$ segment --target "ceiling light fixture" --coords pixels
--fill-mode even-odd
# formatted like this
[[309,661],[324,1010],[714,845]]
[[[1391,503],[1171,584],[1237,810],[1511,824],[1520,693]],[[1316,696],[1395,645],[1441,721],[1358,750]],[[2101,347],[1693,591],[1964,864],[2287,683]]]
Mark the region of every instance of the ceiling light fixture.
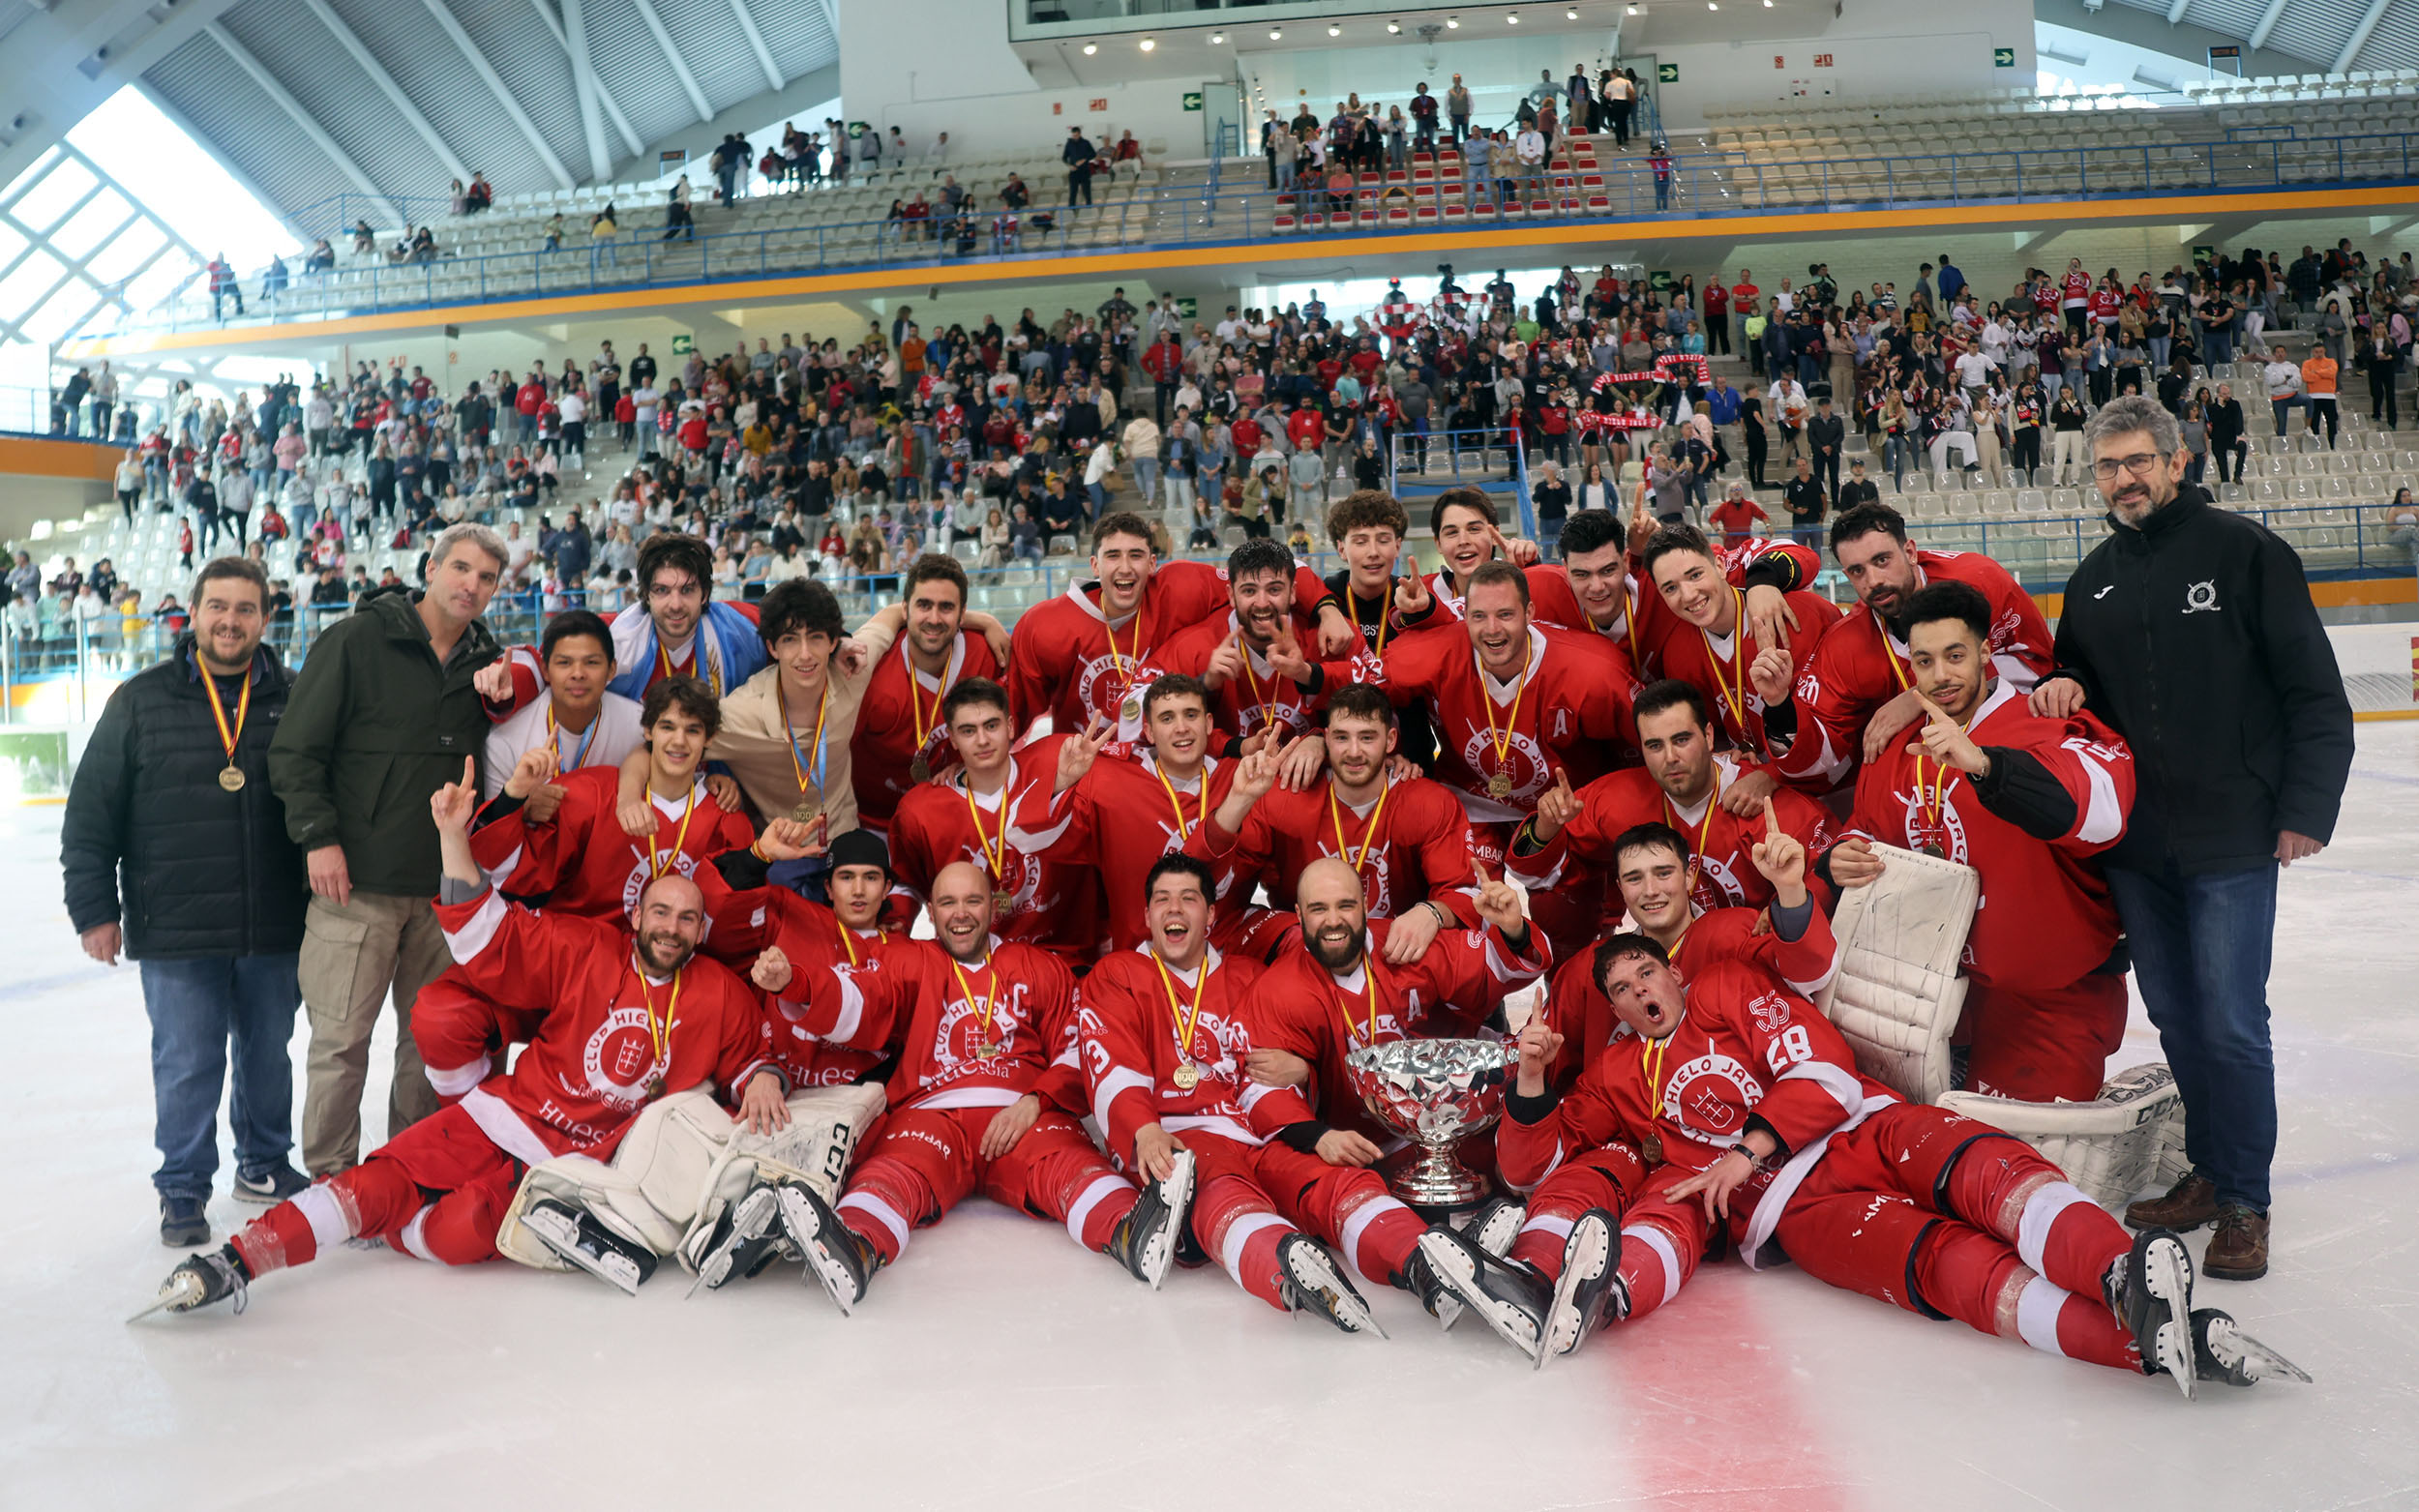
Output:
[[1446,24],[1448,29],[1458,29],[1459,23],[1457,16],[1448,16]]
[[1097,43],[1087,43],[1082,49],[1085,55],[1090,56],[1097,54]]
[[1223,44],[1226,40],[1224,32],[1212,32],[1208,40],[1211,45]]
[[1389,34],[1399,34],[1401,30],[1399,20],[1389,20],[1387,29]]
[[1139,44],[1141,50],[1148,52],[1155,49],[1155,40],[1147,37],[1142,39]]
[[1272,42],[1281,40],[1282,35],[1281,28],[1276,28],[1272,27],[1269,33],[1269,39]]
[[1566,16],[1567,20],[1575,21],[1579,19],[1579,14],[1576,8],[1572,7],[1566,10]]
[[1516,26],[1519,22],[1520,17],[1516,12],[1508,13],[1507,19],[1508,24]]
[[1328,28],[1328,34],[1331,37],[1340,37],[1341,33],[1341,28],[1339,24],[1330,23]]

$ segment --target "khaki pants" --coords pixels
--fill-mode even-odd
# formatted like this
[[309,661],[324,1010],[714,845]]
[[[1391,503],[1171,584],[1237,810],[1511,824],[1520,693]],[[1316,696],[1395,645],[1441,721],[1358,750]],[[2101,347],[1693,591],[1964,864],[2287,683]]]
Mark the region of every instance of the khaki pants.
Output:
[[410,1013],[418,993],[452,963],[429,897],[356,892],[342,907],[316,895],[310,902],[299,960],[298,981],[312,1026],[301,1139],[305,1169],[317,1177],[356,1166],[361,1154],[361,1098],[367,1076],[371,1041],[381,1008],[391,993],[396,1005],[398,1035],[386,1136],[390,1139],[438,1108],[411,1032]]

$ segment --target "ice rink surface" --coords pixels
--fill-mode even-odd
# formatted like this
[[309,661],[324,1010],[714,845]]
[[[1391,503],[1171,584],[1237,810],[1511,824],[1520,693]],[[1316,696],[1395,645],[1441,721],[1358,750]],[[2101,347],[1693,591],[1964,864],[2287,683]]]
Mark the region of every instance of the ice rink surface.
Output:
[[[2419,726],[2365,725],[2336,844],[2285,879],[2273,988],[2283,1112],[2272,1274],[2251,1286],[2205,1281],[2200,1290],[2317,1378],[2185,1402],[2170,1385],[2055,1359],[1827,1288],[1798,1272],[1708,1267],[1676,1305],[1538,1374],[1472,1319],[1445,1336],[1400,1292],[1373,1297],[1390,1341],[1347,1337],[1248,1299],[1218,1270],[1180,1273],[1155,1296],[1053,1227],[972,1201],[915,1243],[848,1320],[792,1266],[684,1302],[685,1278],[666,1272],[633,1300],[582,1276],[535,1273],[502,1261],[450,1273],[393,1253],[342,1251],[260,1285],[249,1309],[126,1323],[177,1258],[157,1243],[145,1023],[134,969],[105,970],[81,957],[60,904],[55,808],[0,812],[0,879],[15,967],[0,992],[10,1062],[0,1082],[0,1507],[383,1507],[807,1505],[857,1508],[1667,1508],[1723,1512],[2419,1507]],[[218,1236],[257,1210],[225,1198],[226,1163],[210,1212]],[[2137,1007],[2127,1053],[2149,1059],[2157,1044]]]

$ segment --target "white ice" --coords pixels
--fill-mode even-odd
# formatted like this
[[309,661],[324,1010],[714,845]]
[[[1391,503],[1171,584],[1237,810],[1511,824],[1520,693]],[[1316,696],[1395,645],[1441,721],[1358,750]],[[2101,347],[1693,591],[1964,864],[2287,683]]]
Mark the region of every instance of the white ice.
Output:
[[[1373,1297],[1391,1341],[1347,1337],[1248,1299],[1218,1270],[1179,1273],[1155,1296],[1049,1225],[972,1201],[915,1242],[847,1320],[792,1266],[691,1301],[671,1274],[629,1300],[588,1279],[495,1263],[450,1272],[392,1253],[341,1251],[257,1287],[250,1309],[126,1323],[176,1259],[156,1241],[146,1029],[134,972],[84,961],[59,904],[55,809],[0,814],[0,904],[12,915],[15,969],[0,992],[9,1065],[0,1087],[0,1165],[15,1194],[0,1205],[0,1508],[785,1506],[1083,1509],[1098,1507],[1834,1509],[2321,1509],[2419,1507],[2419,724],[2365,725],[2337,843],[2285,878],[2273,989],[2283,1115],[2272,1274],[2257,1284],[2202,1283],[2202,1302],[2225,1307],[2317,1379],[2184,1402],[2170,1385],[2055,1359],[1830,1289],[1798,1272],[1709,1267],[1671,1309],[1537,1374],[1473,1319],[1444,1336],[1399,1292]],[[257,1211],[222,1196],[210,1207],[219,1234]],[[2137,1009],[2129,1052],[2156,1050]]]

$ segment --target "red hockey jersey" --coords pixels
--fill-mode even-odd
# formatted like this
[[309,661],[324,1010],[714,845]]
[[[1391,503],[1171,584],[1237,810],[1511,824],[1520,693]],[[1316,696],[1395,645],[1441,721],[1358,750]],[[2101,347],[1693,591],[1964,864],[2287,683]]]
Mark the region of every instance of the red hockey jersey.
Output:
[[[778,947],[798,973],[865,970],[908,943],[903,934],[844,929],[830,908],[776,885],[735,891],[724,884],[719,871],[708,865],[696,874],[714,926],[705,942],[712,956],[743,975],[765,947]],[[806,1026],[800,1004],[776,1000],[767,1052],[792,1086],[840,1085],[862,1082],[895,1047],[883,1043],[861,1048],[820,1038]]]
[[667,871],[693,877],[712,855],[752,845],[756,833],[745,815],[725,810],[699,779],[684,798],[649,795],[659,817],[655,834],[642,840],[622,831],[614,805],[620,774],[617,768],[589,767],[558,777],[565,795],[549,822],[528,823],[524,808],[516,805],[472,832],[471,852],[493,882],[512,898],[542,901],[549,912],[627,919],[648,881]]
[[2021,751],[2039,761],[2074,801],[2075,822],[2056,840],[2041,840],[1984,807],[1966,774],[1923,758],[1918,779],[1919,726],[1859,774],[1854,811],[1842,838],[1860,837],[1912,849],[1933,848],[1980,873],[1981,891],[1962,961],[1968,975],[2012,990],[2068,988],[2107,961],[2121,931],[2105,877],[2092,858],[2123,836],[2136,783],[2130,750],[2116,734],[2087,713],[2059,721],[2031,715],[2023,692],[2002,681],[1977,710],[1966,727],[1978,746]]
[[1036,784],[1046,795],[1055,780],[1058,748],[1064,736],[1034,741],[1013,753],[1009,780],[1000,791],[970,799],[964,770],[917,786],[903,798],[893,817],[889,839],[891,869],[901,884],[919,897],[926,895],[941,869],[956,861],[970,861],[994,877],[996,890],[1009,895],[1004,907],[995,906],[993,928],[1003,939],[1043,947],[1074,965],[1091,962],[1099,951],[1097,881],[1090,868],[1020,850],[1009,837],[1018,793]]
[[937,678],[914,670],[905,637],[872,670],[861,697],[851,741],[851,760],[859,824],[884,835],[899,803],[917,783],[915,764],[923,761],[927,778],[945,772],[957,763],[940,705],[950,688],[965,677],[998,678],[1000,672],[988,642],[980,636],[961,632],[942,674]]
[[[1660,676],[1687,682],[1703,693],[1717,726],[1729,745],[1759,763],[1773,757],[1763,723],[1764,701],[1747,673],[1760,648],[1750,636],[1733,635],[1719,637],[1668,612],[1648,658]],[[1839,609],[1819,594],[1800,589],[1784,596],[1799,620],[1788,648],[1794,677],[1809,665],[1826,634],[1841,618]]]
[[[1211,715],[1216,728],[1227,736],[1244,740],[1273,726],[1281,742],[1320,727],[1329,689],[1355,680],[1360,668],[1355,658],[1312,663],[1316,674],[1313,686],[1307,688],[1279,672],[1245,643],[1245,668],[1240,676],[1229,678],[1214,689]],[[1224,617],[1208,619],[1170,637],[1160,660],[1166,671],[1205,678],[1211,660],[1237,630],[1237,619],[1231,611]],[[1315,639],[1300,639],[1307,659],[1315,649]]]
[[1531,625],[1528,663],[1510,683],[1500,683],[1482,670],[1468,634],[1425,634],[1389,650],[1385,689],[1397,706],[1427,703],[1440,750],[1433,776],[1457,793],[1473,822],[1515,822],[1531,811],[1558,770],[1568,770],[1577,785],[1609,771],[1636,743],[1630,702],[1634,688],[1627,668],[1601,638]]
[[[1150,946],[1109,954],[1082,982],[1078,992],[1083,1062],[1094,1112],[1111,1153],[1131,1170],[1136,1131],[1154,1121],[1179,1138],[1194,1129],[1257,1146],[1280,1129],[1313,1117],[1306,1102],[1294,1088],[1266,1086],[1248,1081],[1241,1062],[1256,1043],[1253,1024],[1261,969],[1257,964],[1210,951],[1190,976],[1166,966]],[[1183,1066],[1198,1080],[1188,1088],[1178,1083]]]
[[1353,864],[1362,880],[1364,907],[1372,920],[1398,917],[1420,902],[1434,900],[1468,925],[1478,922],[1471,902],[1470,823],[1454,791],[1425,778],[1388,784],[1377,800],[1359,808],[1343,803],[1327,778],[1301,793],[1274,786],[1254,804],[1238,834],[1229,834],[1212,818],[1195,830],[1186,850],[1237,874],[1235,892],[1247,894],[1249,879],[1265,881],[1273,906],[1291,909],[1300,873],[1317,858],[1338,856]]
[[[1019,786],[1008,832],[1011,845],[1029,857],[1088,867],[1098,875],[1107,914],[1110,949],[1120,951],[1138,947],[1149,934],[1146,912],[1147,874],[1164,855],[1186,850],[1189,838],[1229,795],[1238,764],[1205,757],[1201,772],[1187,783],[1167,778],[1147,749],[1130,760],[1104,753],[1069,790],[1054,794],[1054,777]],[[1233,872],[1221,872],[1212,904],[1212,926],[1236,916],[1250,900],[1250,886],[1235,887]]]

